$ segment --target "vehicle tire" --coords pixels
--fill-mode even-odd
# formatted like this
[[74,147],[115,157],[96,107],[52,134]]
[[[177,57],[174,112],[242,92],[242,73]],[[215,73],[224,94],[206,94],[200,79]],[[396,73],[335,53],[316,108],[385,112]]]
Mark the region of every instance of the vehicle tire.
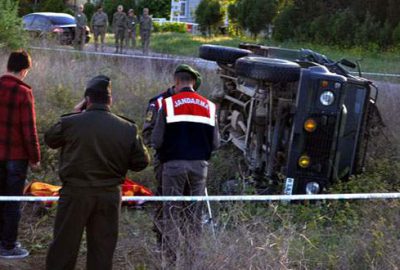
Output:
[[235,68],[238,76],[248,77],[253,79],[262,80],[275,83],[278,82],[293,82],[298,80],[300,75],[300,67],[297,63],[285,60],[279,59],[260,57],[246,57],[237,59]]
[[237,48],[223,46],[215,45],[202,45],[199,49],[199,57],[203,59],[213,61],[224,64],[233,64],[238,59],[249,55],[252,53],[251,51]]

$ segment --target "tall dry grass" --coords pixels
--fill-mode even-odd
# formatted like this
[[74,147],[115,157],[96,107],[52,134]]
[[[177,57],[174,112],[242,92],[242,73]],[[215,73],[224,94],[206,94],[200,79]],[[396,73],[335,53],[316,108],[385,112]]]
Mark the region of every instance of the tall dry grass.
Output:
[[[311,204],[297,204],[213,203],[215,239],[209,224],[205,224],[203,236],[196,245],[199,255],[192,258],[195,269],[398,269],[400,260],[397,254],[400,250],[399,215],[400,204],[396,201],[364,202],[349,201]],[[112,78],[114,102],[113,110],[133,119],[141,126],[148,99],[172,84],[172,72],[178,63],[92,56],[70,53],[32,51],[34,66],[26,81],[33,86],[36,100],[39,131],[43,132],[63,114],[70,112],[73,106],[82,96],[86,82],[92,77],[100,73]],[[120,236],[114,259],[114,269],[160,269],[161,261],[157,248],[157,239],[152,229],[153,205],[147,205],[142,210],[123,208],[120,226]],[[11,262],[0,261],[0,269],[43,269],[45,256],[51,237],[51,230],[54,217],[54,209],[43,215],[33,215],[36,211],[31,204],[26,204],[20,230],[21,240],[32,253],[27,260]],[[375,157],[374,164],[366,174],[338,187],[339,191],[357,191],[363,187],[369,190],[389,191],[400,187],[400,162],[392,156],[382,161]],[[231,176],[238,168],[238,153],[224,147],[213,159],[210,171],[209,184],[211,191],[218,192],[221,180]],[[384,82],[390,86],[389,90],[382,87],[379,104],[391,134],[396,137],[400,126],[396,111],[399,97],[398,85]],[[42,173],[30,176],[49,181],[56,181],[57,153],[42,146],[44,169]],[[207,94],[220,83],[215,72],[198,67],[204,76],[202,94]],[[152,172],[150,168],[141,174],[132,176],[152,186]],[[83,244],[76,269],[84,269],[86,250]],[[7,55],[2,52],[0,63],[6,63]]]

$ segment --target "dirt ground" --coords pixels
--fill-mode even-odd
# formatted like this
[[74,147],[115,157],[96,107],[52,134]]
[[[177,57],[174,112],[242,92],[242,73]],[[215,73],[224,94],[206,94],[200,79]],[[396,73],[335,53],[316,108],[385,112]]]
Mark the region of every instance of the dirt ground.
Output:
[[[148,205],[138,209],[134,208],[123,207],[121,213],[119,240],[117,246],[114,256],[114,270],[150,269],[157,269],[160,261],[155,235],[153,231],[152,219],[154,206]],[[52,230],[55,213],[54,207],[45,213],[43,212],[41,207],[31,203],[25,203],[23,207],[23,214],[19,234],[19,239],[24,247],[30,251],[30,256],[24,259],[10,260],[0,259],[0,270],[38,270],[45,269],[45,259],[47,250],[52,238]],[[86,257],[86,242],[84,236],[81,244],[81,248],[77,263],[76,270],[85,269]]]

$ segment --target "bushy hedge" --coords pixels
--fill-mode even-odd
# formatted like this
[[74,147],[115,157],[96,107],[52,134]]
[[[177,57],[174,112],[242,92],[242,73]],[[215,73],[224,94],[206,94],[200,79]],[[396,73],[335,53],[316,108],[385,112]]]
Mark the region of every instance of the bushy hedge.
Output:
[[173,22],[166,22],[162,23],[154,22],[153,25],[153,31],[156,32],[169,32],[184,33],[188,30],[186,30],[186,25],[185,23]]
[[[309,0],[305,0],[300,3],[296,1],[281,8],[274,20],[274,38],[279,41],[292,40],[322,43],[323,44],[338,45],[344,47],[360,46],[367,48],[376,47],[380,49],[398,45],[399,41],[399,36],[397,26],[400,22],[399,16],[392,16],[388,8],[383,10],[379,5],[375,5],[377,1],[369,1],[363,4],[360,0],[349,1],[344,3],[333,0],[333,4],[328,5],[326,1],[318,0],[313,1]],[[400,7],[392,1],[390,5],[391,9],[400,11]],[[389,0],[382,0],[389,3]]]
[[11,0],[0,0],[0,48],[5,47],[15,49],[23,47],[25,44],[26,39],[25,36],[26,35],[22,28],[22,20],[18,16],[18,2]]

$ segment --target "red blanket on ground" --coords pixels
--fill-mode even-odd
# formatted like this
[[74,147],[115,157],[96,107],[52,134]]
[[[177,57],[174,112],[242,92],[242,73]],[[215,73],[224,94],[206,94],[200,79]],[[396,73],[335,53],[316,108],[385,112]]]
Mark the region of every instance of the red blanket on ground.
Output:
[[[24,191],[24,195],[37,196],[58,196],[61,186],[52,185],[47,183],[36,181],[35,180],[26,185]],[[144,186],[139,184],[128,178],[127,177],[121,187],[122,196],[154,196],[153,192],[148,188]],[[142,204],[144,201],[133,201],[129,202],[124,202],[125,205],[135,205]],[[45,202],[46,206],[50,206],[55,202]]]

